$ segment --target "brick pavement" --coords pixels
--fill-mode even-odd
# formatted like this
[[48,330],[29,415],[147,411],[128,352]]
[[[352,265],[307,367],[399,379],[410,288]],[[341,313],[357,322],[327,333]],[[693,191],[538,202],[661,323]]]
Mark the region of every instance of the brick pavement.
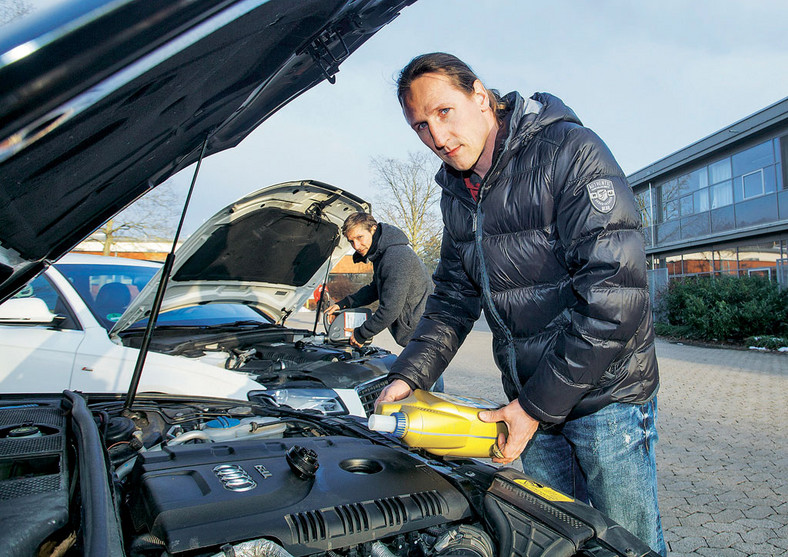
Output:
[[659,341],[657,347],[662,383],[659,395],[659,415],[658,472],[660,484],[660,503],[666,539],[673,556],[698,555],[709,557],[780,556],[788,554],[788,404],[788,355],[690,346]]

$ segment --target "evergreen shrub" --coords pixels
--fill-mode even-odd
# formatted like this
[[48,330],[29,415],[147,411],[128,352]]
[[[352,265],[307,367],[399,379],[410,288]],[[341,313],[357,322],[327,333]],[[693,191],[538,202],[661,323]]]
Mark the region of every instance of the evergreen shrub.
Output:
[[713,277],[690,277],[672,280],[667,288],[658,295],[656,312],[661,323],[657,328],[658,334],[670,334],[703,340],[741,343],[747,337],[768,335],[781,337],[788,336],[788,289],[779,290],[778,284],[762,277],[754,276],[740,277],[724,275]]

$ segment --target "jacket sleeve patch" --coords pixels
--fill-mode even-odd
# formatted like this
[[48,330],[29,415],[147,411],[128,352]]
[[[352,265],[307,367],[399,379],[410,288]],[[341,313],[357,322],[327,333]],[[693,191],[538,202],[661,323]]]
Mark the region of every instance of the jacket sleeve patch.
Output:
[[586,186],[592,206],[599,212],[604,213],[608,213],[614,208],[616,201],[616,196],[614,186],[612,181],[608,179],[598,179],[591,182]]

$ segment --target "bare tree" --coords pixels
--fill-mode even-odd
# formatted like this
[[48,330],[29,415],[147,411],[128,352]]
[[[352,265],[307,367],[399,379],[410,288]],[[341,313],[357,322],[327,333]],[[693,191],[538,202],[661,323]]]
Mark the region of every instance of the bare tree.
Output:
[[113,244],[122,239],[139,240],[168,240],[174,237],[175,232],[180,214],[180,207],[184,192],[178,190],[178,184],[171,180],[162,184],[113,217],[93,233],[92,238],[103,243],[103,255],[110,255]]
[[32,12],[33,8],[32,4],[24,0],[0,0],[0,26],[10,23],[15,20]]
[[414,250],[424,261],[431,271],[436,267],[439,256],[442,227],[442,222],[437,205],[440,198],[440,188],[434,180],[436,169],[434,157],[428,152],[410,153],[407,160],[376,157],[371,160],[374,173],[374,181],[381,192],[381,197],[376,203],[378,208],[376,212],[384,222],[389,222],[402,229],[408,238]]

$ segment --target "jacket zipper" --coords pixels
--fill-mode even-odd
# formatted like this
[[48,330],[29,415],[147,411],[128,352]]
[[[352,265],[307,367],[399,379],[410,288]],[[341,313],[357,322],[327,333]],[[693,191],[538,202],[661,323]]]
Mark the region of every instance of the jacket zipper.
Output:
[[[499,156],[494,162],[492,166],[480,183],[478,199],[475,204],[471,204],[464,198],[445,188],[449,193],[457,198],[461,204],[467,207],[471,213],[472,219],[472,228],[477,258],[480,266],[482,294],[486,303],[486,309],[500,329],[504,332],[507,348],[507,363],[509,377],[519,391],[522,387],[517,370],[513,335],[495,308],[493,303],[488,274],[482,248],[483,214],[481,210],[481,205],[489,176],[499,176],[498,168],[503,155],[509,147],[511,136],[505,141]],[[524,135],[522,142],[527,142],[533,137],[534,133]]]
[[517,370],[513,335],[495,308],[492,298],[490,283],[482,247],[483,227],[483,214],[481,208],[484,188],[488,176],[497,175],[497,163],[483,179],[479,191],[479,198],[472,213],[472,224],[474,235],[477,258],[480,266],[482,292],[487,306],[485,311],[489,311],[494,321],[504,333],[506,344],[508,375],[519,391],[522,387]]

